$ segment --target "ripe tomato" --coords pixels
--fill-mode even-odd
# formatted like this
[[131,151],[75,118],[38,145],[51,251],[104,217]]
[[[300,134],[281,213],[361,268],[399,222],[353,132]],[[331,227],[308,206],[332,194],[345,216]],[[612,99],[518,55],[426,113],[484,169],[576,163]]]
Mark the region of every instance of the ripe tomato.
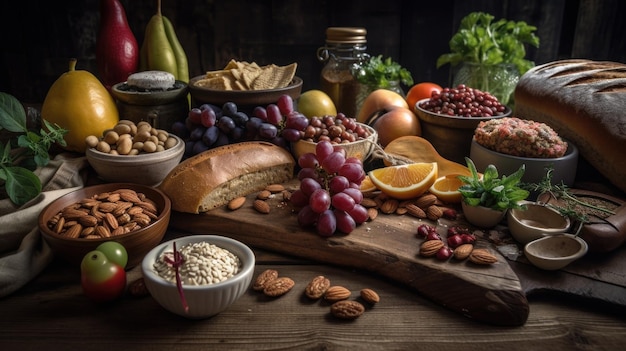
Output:
[[126,285],[126,272],[121,266],[114,262],[109,260],[103,252],[94,250],[85,255],[81,263],[81,285],[84,294],[94,301],[99,302],[110,301],[121,297],[125,291]]
[[409,107],[413,111],[415,111],[415,104],[420,100],[431,97],[432,92],[440,92],[443,88],[435,83],[429,82],[422,82],[415,85],[411,87],[406,96],[406,101]]

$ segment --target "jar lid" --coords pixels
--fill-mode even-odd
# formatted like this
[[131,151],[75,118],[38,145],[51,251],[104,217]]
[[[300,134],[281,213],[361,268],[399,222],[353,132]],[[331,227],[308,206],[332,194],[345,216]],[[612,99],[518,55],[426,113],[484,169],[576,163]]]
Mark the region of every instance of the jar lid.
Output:
[[326,42],[330,44],[358,44],[367,42],[366,37],[367,32],[365,28],[355,27],[329,27],[326,31]]

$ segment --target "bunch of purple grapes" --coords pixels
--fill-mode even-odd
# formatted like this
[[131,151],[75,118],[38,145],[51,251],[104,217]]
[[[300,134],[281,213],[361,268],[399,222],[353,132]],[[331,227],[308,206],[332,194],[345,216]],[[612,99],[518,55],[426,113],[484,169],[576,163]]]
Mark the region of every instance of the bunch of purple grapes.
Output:
[[268,141],[285,148],[289,150],[289,143],[300,140],[304,134],[304,130],[309,124],[308,119],[302,114],[295,110],[292,98],[286,94],[279,97],[276,103],[265,106],[256,106],[251,115],[239,110],[237,105],[233,102],[226,102],[221,107],[206,103],[190,109],[187,117],[184,122],[180,121],[175,122],[172,127],[172,132],[186,141],[185,157],[195,155],[212,148],[243,141],[260,140]]
[[299,189],[293,192],[290,200],[293,205],[299,208],[298,217],[298,224],[303,227],[315,227],[320,236],[331,236],[338,231],[345,234],[352,232],[357,226],[368,219],[367,209],[361,205],[364,196],[360,190],[360,185],[365,176],[361,160],[354,157],[347,157],[344,149],[327,141],[321,141],[316,144],[315,153],[305,153],[298,160],[298,164],[301,168],[298,174],[300,185]]
[[275,104],[270,104],[265,107],[261,106],[255,107],[249,120],[246,125],[250,138],[258,140],[266,140],[283,147],[289,149],[289,143],[298,141],[303,137],[305,128],[310,124],[308,118],[301,113],[295,110],[292,98],[286,94],[280,96]]

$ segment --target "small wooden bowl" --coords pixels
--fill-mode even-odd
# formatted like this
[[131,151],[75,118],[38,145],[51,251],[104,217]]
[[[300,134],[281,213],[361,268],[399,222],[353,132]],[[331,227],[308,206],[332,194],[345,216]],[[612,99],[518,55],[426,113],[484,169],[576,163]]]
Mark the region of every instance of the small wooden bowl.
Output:
[[[71,192],[60,197],[49,204],[43,209],[38,218],[38,227],[45,241],[51,248],[55,256],[59,257],[74,265],[79,266],[85,254],[93,250],[101,243],[112,240],[116,241],[123,245],[128,253],[128,260],[127,269],[140,264],[145,254],[161,242],[169,223],[171,212],[171,200],[161,191],[152,187],[138,184],[126,183],[110,183],[87,187]],[[64,208],[94,195],[113,191],[119,189],[131,189],[139,193],[143,193],[148,198],[155,202],[158,210],[158,217],[147,226],[129,233],[105,238],[94,239],[80,238],[69,238],[61,236],[49,228],[47,222]]]

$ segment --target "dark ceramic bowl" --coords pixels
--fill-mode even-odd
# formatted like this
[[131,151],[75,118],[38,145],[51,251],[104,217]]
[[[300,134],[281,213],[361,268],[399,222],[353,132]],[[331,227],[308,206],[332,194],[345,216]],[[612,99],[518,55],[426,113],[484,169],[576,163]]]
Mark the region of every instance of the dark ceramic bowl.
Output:
[[298,99],[301,93],[303,83],[302,79],[296,76],[289,85],[283,88],[264,90],[250,90],[246,91],[224,90],[218,90],[196,85],[196,82],[206,77],[204,75],[194,77],[190,80],[189,85],[191,96],[193,100],[193,106],[197,106],[206,103],[216,105],[220,107],[227,102],[234,102],[240,109],[246,109],[250,110],[256,106],[265,106],[271,103],[275,103],[281,95],[289,95],[294,101]]
[[422,133],[422,137],[428,140],[435,148],[441,156],[449,160],[465,165],[465,157],[470,155],[470,148],[474,133],[476,128],[480,122],[497,118],[507,117],[511,115],[511,109],[507,107],[505,113],[501,115],[492,117],[471,117],[451,116],[430,112],[420,107],[420,104],[430,99],[428,98],[417,102],[415,106],[415,111],[420,121]]

